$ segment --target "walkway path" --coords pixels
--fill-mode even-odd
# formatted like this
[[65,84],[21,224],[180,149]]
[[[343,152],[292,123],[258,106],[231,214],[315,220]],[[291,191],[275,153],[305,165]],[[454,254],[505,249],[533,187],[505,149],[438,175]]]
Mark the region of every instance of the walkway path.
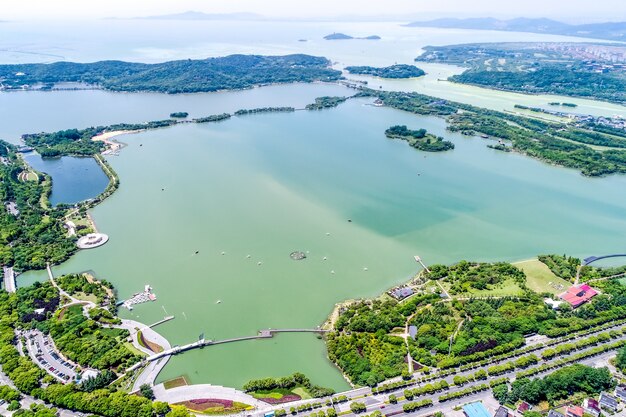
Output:
[[3,268],[3,272],[4,286],[5,290],[10,293],[15,293],[16,291],[16,279],[14,271],[12,267],[8,267],[4,266]]

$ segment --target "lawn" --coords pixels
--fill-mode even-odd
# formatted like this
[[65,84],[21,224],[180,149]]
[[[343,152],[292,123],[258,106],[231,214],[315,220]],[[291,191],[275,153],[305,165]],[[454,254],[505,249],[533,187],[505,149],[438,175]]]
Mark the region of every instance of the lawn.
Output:
[[547,292],[555,295],[562,293],[571,286],[571,283],[563,279],[558,277],[543,263],[537,259],[515,262],[514,265],[524,271],[527,277],[527,286],[532,290],[538,293],[542,293]]
[[[496,297],[501,296],[513,296],[522,295],[523,291],[515,281],[511,279],[509,279],[497,285],[493,286],[493,288],[481,290],[471,288],[467,291],[463,293],[451,294],[451,298],[472,296],[481,297],[487,297],[492,296]],[[446,282],[442,282],[442,286],[448,291],[450,291],[450,284]]]
[[270,404],[278,404],[301,400],[302,399],[310,399],[312,397],[304,387],[299,386],[290,390],[285,388],[277,388],[270,391],[261,390],[252,392],[249,393],[255,398]]
[[123,343],[124,347],[125,347],[134,354],[137,355],[142,356],[146,356],[146,354],[144,352],[140,351],[136,348],[130,343],[129,342],[125,342]]

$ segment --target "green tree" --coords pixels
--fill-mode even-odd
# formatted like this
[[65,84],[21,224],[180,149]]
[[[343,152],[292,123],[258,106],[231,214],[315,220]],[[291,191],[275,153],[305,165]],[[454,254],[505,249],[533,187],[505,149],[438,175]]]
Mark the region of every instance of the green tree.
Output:
[[142,384],[140,387],[140,392],[143,397],[152,400],[155,398],[154,392],[153,391],[149,384]]

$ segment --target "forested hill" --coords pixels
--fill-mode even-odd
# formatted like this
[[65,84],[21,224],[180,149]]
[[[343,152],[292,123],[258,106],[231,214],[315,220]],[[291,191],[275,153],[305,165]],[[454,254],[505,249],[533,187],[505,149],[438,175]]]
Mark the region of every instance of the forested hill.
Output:
[[626,22],[613,22],[597,23],[574,25],[543,18],[519,18],[507,20],[501,20],[493,18],[470,18],[464,19],[446,18],[427,21],[423,21],[413,22],[406,25],[410,27],[422,27],[453,28],[477,30],[490,30],[524,32],[560,35],[622,41],[626,39]]
[[117,91],[151,91],[173,93],[203,92],[247,88],[263,84],[338,80],[341,76],[341,72],[329,68],[330,61],[325,58],[301,54],[281,56],[238,55],[198,60],[183,60],[152,64],[117,61],[105,61],[90,63],[59,62],[50,64],[34,64],[0,65],[0,85],[6,89],[21,88],[43,83],[47,89],[53,84],[63,82],[78,82],[98,85],[102,88]]

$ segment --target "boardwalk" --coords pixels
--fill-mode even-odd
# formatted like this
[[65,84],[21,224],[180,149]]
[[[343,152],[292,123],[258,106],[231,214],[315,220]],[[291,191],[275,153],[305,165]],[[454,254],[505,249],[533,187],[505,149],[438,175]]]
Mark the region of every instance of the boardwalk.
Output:
[[180,346],[175,346],[162,352],[149,356],[145,360],[134,365],[127,370],[127,372],[132,371],[139,368],[147,363],[154,361],[190,350],[208,346],[250,340],[272,338],[276,333],[323,333],[328,332],[328,330],[318,329],[303,329],[293,328],[291,329],[269,329],[259,331],[257,335],[240,337],[220,340],[201,339],[195,342]]
[[610,258],[621,257],[626,257],[626,254],[609,254],[611,255],[595,256],[590,256],[584,259],[582,263],[578,268],[576,273],[575,284],[576,285],[577,285],[579,281],[581,268],[599,260]]
[[11,293],[15,293],[16,291],[16,277],[13,268],[4,266],[3,269],[3,274],[4,288],[7,292]]

